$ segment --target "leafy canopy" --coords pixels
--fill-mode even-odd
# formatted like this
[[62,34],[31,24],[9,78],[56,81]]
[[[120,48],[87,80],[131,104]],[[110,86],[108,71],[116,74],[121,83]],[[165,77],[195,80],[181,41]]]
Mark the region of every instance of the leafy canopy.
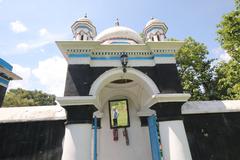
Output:
[[221,99],[240,99],[240,0],[235,0],[235,10],[231,11],[231,12],[224,15],[222,20],[218,26],[218,40],[222,46],[232,58],[228,63],[219,63],[217,67],[216,68],[216,86],[217,86],[216,90],[217,96]]
[[196,42],[193,38],[189,37],[189,38],[185,39],[185,43],[176,55],[177,64],[179,75],[182,81],[182,85],[185,92],[187,92],[191,94],[191,99],[189,100],[206,100],[213,99],[213,84],[211,83],[213,80],[213,69],[211,66],[211,64],[213,60],[207,58],[207,57],[209,53],[206,46],[202,43]]
[[231,12],[226,14],[223,16],[223,20],[217,25],[218,29],[217,34],[218,34],[218,38],[217,39],[220,43],[223,49],[225,49],[230,56],[239,63],[240,63],[240,0],[235,0],[235,10],[231,11]]
[[34,91],[25,90],[20,88],[16,89],[13,89],[9,90],[5,96],[3,104],[4,107],[9,107],[26,106],[36,106],[47,105],[51,105],[55,104],[55,97],[56,96],[45,93],[44,93],[41,91],[34,90]]

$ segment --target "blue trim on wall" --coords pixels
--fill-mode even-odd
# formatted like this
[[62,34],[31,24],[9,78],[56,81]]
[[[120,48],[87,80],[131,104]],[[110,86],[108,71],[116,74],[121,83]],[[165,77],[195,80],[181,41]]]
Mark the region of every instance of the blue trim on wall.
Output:
[[[91,60],[120,60],[120,57],[115,57],[117,56],[113,57],[91,57]],[[153,57],[128,57],[128,60],[153,60]]]
[[9,84],[9,81],[5,79],[4,80],[1,76],[0,78],[0,83],[7,85]]
[[117,41],[119,42],[111,42],[111,44],[130,44],[127,42],[123,42]]
[[5,61],[1,58],[0,59],[0,66],[1,66],[6,69],[12,71],[12,67],[13,69],[12,65],[11,65]]
[[83,25],[82,24],[77,27],[81,28],[85,28],[91,31],[92,33],[93,31],[89,26]]
[[175,54],[154,54],[155,57],[175,57]]
[[[120,56],[106,56],[92,57],[89,55],[91,54],[84,54],[80,53],[82,54],[68,54],[68,57],[71,58],[89,58],[90,56],[92,61],[93,60],[120,60]],[[153,60],[153,58],[156,57],[160,57],[164,58],[175,57],[175,55],[173,54],[154,54],[154,57],[153,56],[149,57],[128,57],[129,60]]]
[[91,57],[91,60],[120,60],[120,57],[116,56],[111,56],[113,57]]
[[161,29],[164,31],[165,29],[161,26],[163,25],[158,25],[156,26],[155,26],[151,28],[150,28],[147,30],[146,31],[147,34],[153,30],[156,29],[158,30]]
[[71,58],[87,58],[91,56],[88,54],[84,54],[80,53],[82,54],[68,54],[68,57]]

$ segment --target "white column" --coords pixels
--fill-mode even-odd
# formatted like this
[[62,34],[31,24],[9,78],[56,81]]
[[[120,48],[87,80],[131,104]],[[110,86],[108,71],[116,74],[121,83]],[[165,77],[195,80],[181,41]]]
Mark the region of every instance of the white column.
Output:
[[158,41],[157,36],[157,35],[152,36],[154,37],[154,42],[157,42]]
[[167,121],[159,122],[159,124],[160,136],[163,149],[163,160],[192,160],[190,151],[183,122],[182,120],[175,120],[173,121]]
[[90,124],[69,124],[66,126],[65,133],[65,134],[63,146],[63,151],[62,160],[90,160],[91,158],[91,143],[92,125]]

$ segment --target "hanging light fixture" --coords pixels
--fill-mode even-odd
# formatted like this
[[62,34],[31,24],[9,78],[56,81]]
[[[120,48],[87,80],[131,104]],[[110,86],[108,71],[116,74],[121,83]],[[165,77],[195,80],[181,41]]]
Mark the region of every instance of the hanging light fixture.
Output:
[[123,69],[123,71],[125,74],[127,70],[126,69],[128,62],[128,56],[125,52],[124,54],[122,54],[120,58]]

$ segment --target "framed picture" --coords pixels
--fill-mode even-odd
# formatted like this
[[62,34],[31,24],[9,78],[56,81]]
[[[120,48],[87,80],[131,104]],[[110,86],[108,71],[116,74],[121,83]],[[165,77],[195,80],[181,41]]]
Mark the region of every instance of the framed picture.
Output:
[[122,128],[129,127],[130,125],[129,116],[129,112],[128,103],[127,99],[122,99],[118,100],[110,100],[109,103],[110,127],[113,128]]

